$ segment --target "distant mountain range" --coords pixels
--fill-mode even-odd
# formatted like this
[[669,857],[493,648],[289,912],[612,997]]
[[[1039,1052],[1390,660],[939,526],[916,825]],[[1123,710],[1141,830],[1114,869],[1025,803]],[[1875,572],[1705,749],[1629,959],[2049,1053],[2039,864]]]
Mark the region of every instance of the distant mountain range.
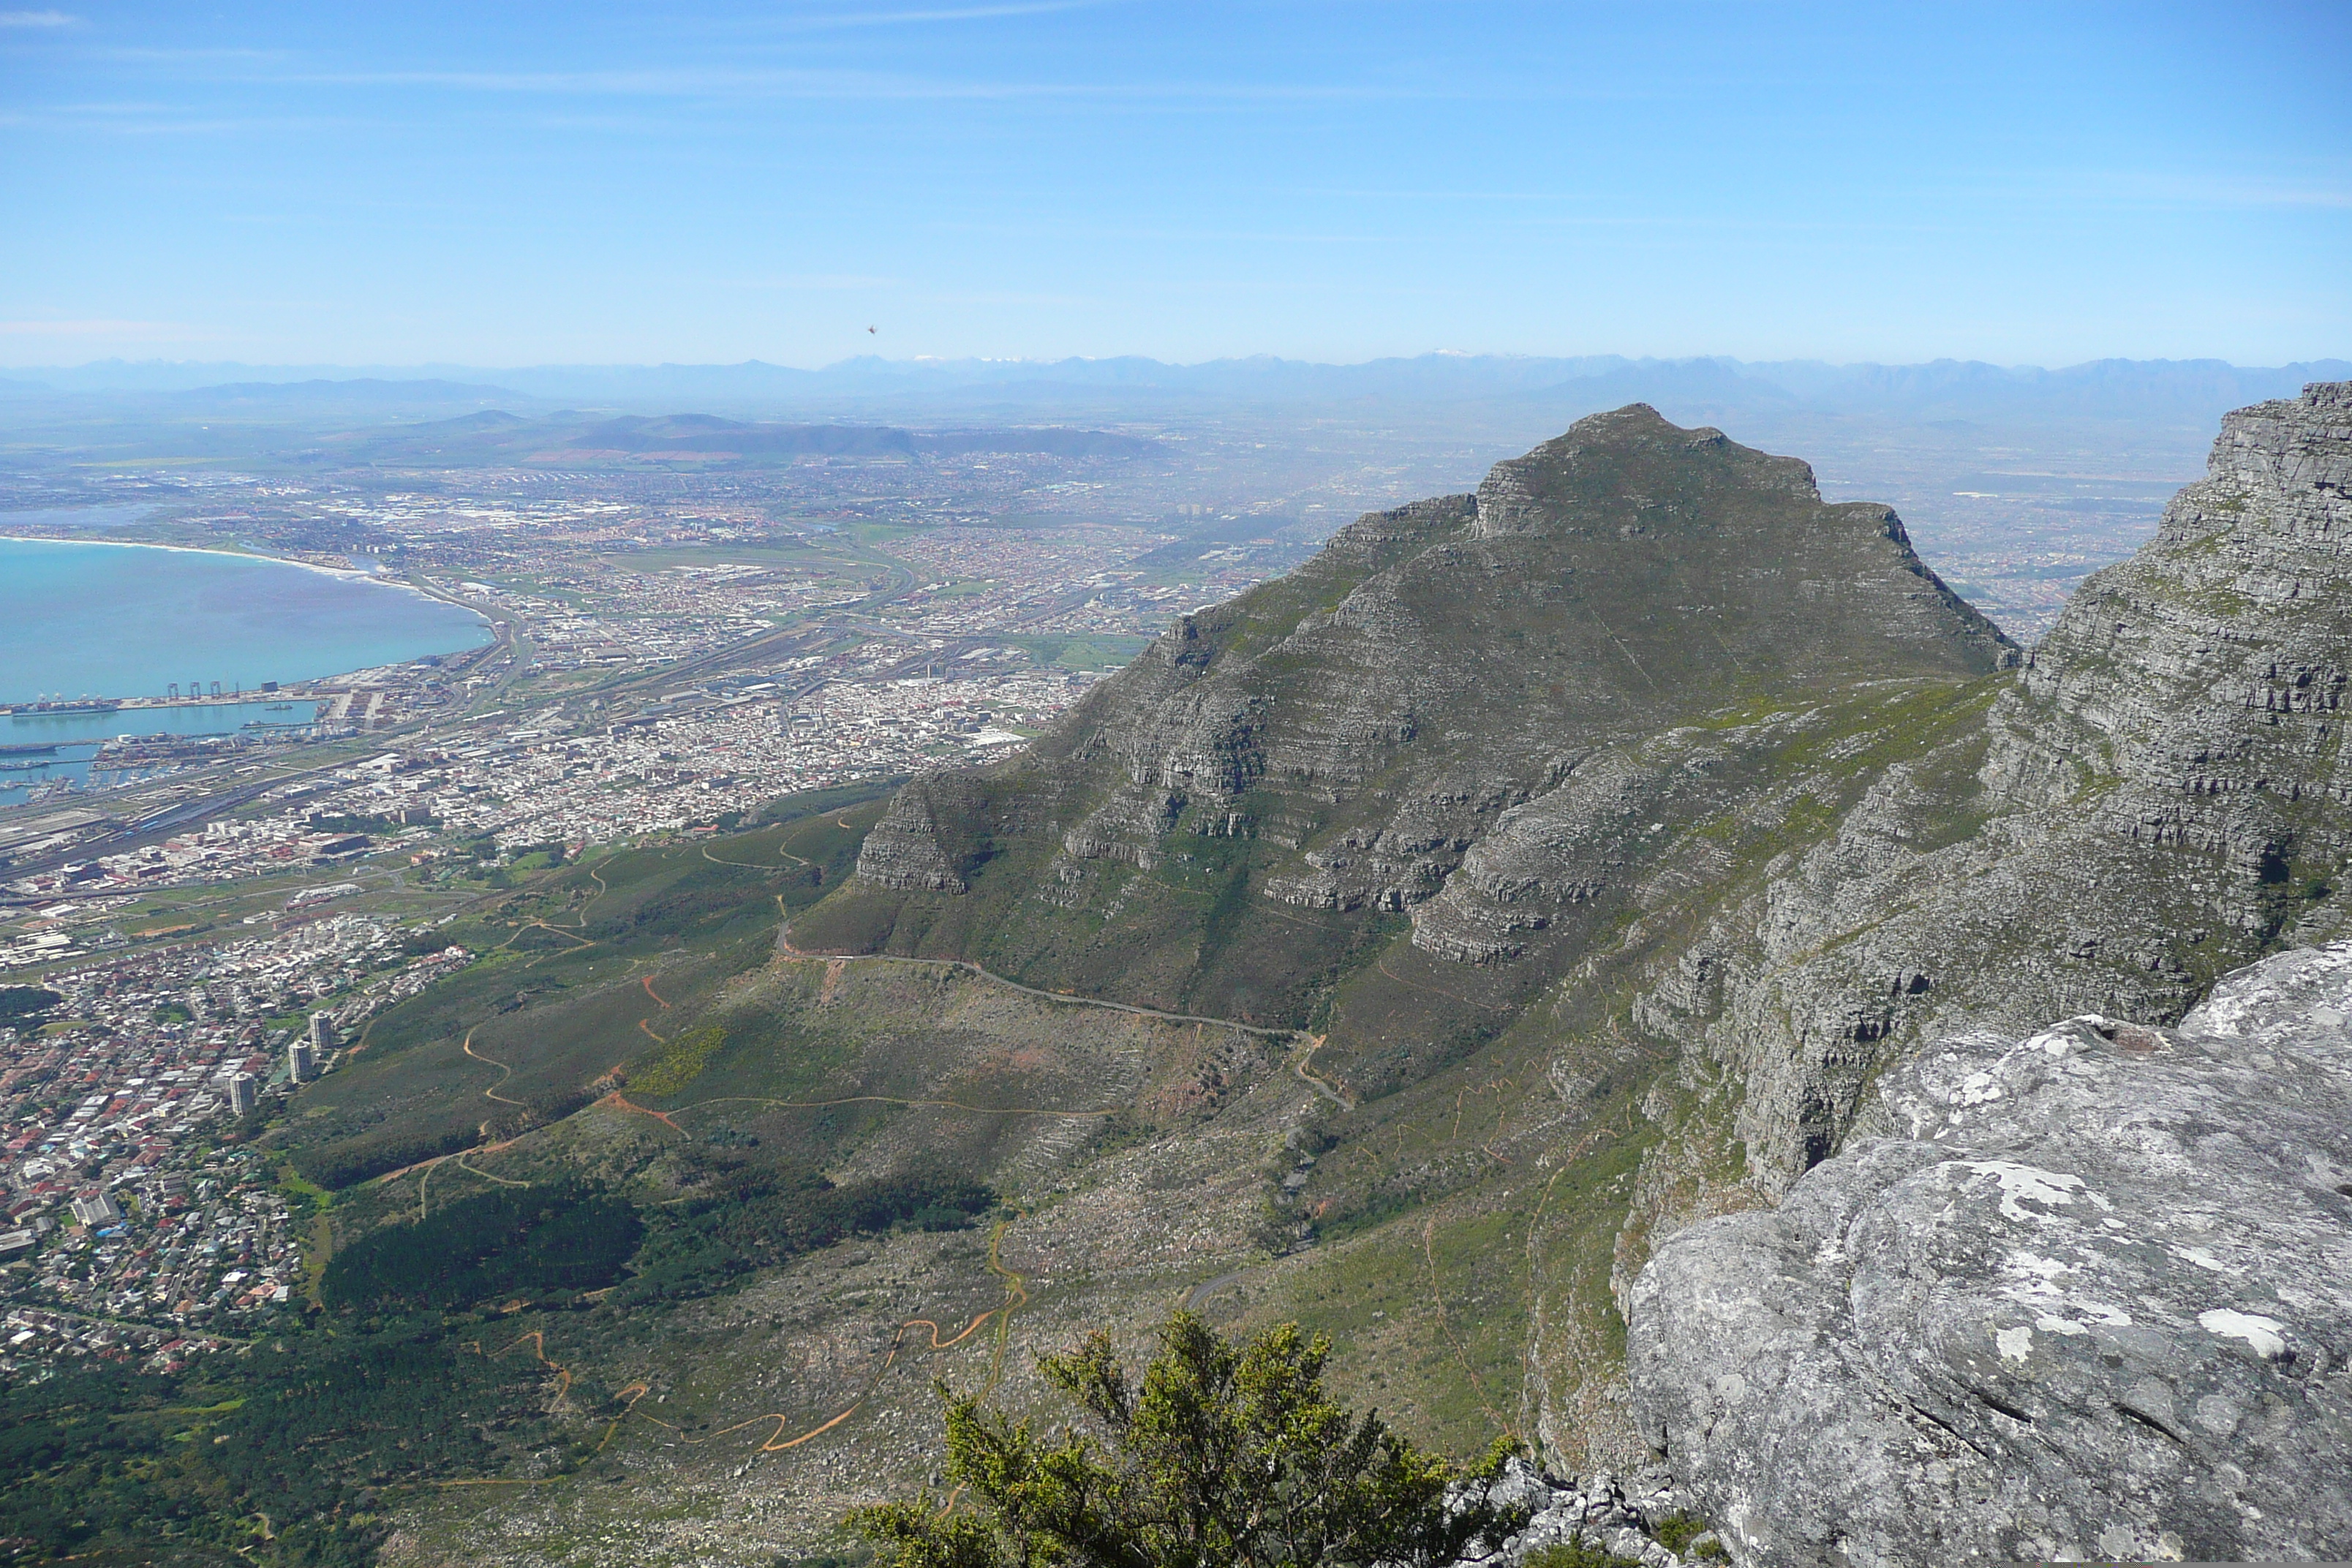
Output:
[[566,410],[537,420],[490,408],[445,420],[376,426],[334,438],[346,456],[382,462],[422,459],[485,461],[552,456],[577,461],[614,454],[759,458],[810,455],[869,457],[898,454],[1045,453],[1062,457],[1143,457],[1166,450],[1160,443],[1147,438],[1096,430],[1063,428],[960,428],[912,430],[884,425],[751,423],[698,414],[604,417]]
[[350,367],[108,361],[66,368],[18,370],[0,384],[0,395],[20,401],[49,395],[171,396],[206,405],[250,410],[572,404],[646,413],[691,403],[741,411],[857,407],[1129,412],[1140,416],[1220,405],[1270,408],[1304,405],[1488,405],[1496,415],[1574,416],[1644,400],[1685,417],[1727,412],[1884,416],[1912,421],[2080,417],[2208,423],[2235,405],[2296,394],[2307,383],[2352,377],[2352,361],[2328,360],[2251,369],[2215,360],[2104,360],[2057,369],[1948,360],[1906,365],[1591,356],[1568,358],[1434,353],[1340,365],[1257,356],[1177,365],[1138,356],[1048,361],[849,359],[814,371],[751,361],[730,365],[464,367]]

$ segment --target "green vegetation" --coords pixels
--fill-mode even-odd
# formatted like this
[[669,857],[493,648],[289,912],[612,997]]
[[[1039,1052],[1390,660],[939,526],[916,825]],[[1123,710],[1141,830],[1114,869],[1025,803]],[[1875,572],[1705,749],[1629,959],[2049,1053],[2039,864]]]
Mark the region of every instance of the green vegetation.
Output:
[[628,1204],[583,1185],[508,1187],[464,1198],[414,1224],[385,1226],[336,1253],[321,1279],[321,1300],[329,1308],[452,1309],[513,1294],[593,1289],[612,1283],[638,1245],[645,1230]]
[[0,985],[0,1026],[22,1026],[61,1004],[66,999],[60,994],[37,985]]
[[[465,918],[413,933],[410,949],[426,953],[461,945],[476,962],[372,1021],[367,1047],[330,1078],[304,1090],[300,1112],[280,1139],[305,1177],[336,1190],[479,1143],[556,1122],[610,1090],[615,1068],[684,1085],[700,1047],[704,1068],[769,1040],[761,1020],[726,1021],[724,1040],[697,1036],[700,1018],[730,978],[768,960],[781,915],[812,904],[848,874],[865,832],[883,808],[869,790],[840,790],[791,797],[768,808],[782,821],[697,842],[625,847],[551,870],[519,873],[520,887]],[[662,1077],[660,1039],[680,1042],[669,1076]]]
[[301,1178],[329,1191],[341,1190],[365,1180],[424,1162],[459,1153],[479,1142],[478,1132],[473,1128],[453,1127],[432,1132],[375,1140],[361,1150],[334,1146],[299,1149],[293,1157]]
[[[1490,1498],[1511,1446],[1500,1441],[1466,1468],[1418,1450],[1370,1413],[1359,1417],[1327,1396],[1321,1380],[1330,1344],[1285,1323],[1239,1346],[1225,1341],[1191,1313],[1180,1312],[1159,1330],[1160,1350],[1139,1380],[1130,1380],[1105,1333],[1093,1334],[1076,1352],[1039,1358],[1045,1380],[1087,1413],[1087,1430],[1066,1427],[1049,1438],[967,1394],[948,1399],[944,1479],[973,1500],[972,1512],[940,1507],[937,1499],[859,1509],[847,1522],[880,1546],[892,1568],[1037,1568],[1064,1563],[1142,1568],[1429,1568],[1455,1560],[1477,1538],[1498,1537],[1524,1522]],[[1459,1486],[1465,1494],[1449,1509],[1447,1491]]]
[[614,1292],[620,1306],[716,1294],[743,1282],[751,1273],[855,1235],[881,1232],[904,1224],[926,1229],[960,1228],[996,1204],[996,1194],[970,1179],[925,1172],[835,1185],[811,1168],[786,1165],[759,1170],[739,1170],[717,1180],[686,1203],[658,1210],[632,1278]]
[[1020,647],[1041,665],[1053,665],[1076,670],[1092,670],[1123,666],[1138,655],[1151,641],[1148,637],[1103,633],[1067,635],[1015,636],[1006,638],[1007,645]]
[[656,1050],[629,1065],[626,1079],[630,1087],[649,1097],[667,1097],[677,1093],[696,1079],[725,1041],[725,1030],[712,1024],[664,1042]]
[[0,1531],[16,1562],[55,1561],[111,1548],[131,1562],[245,1562],[307,1568],[357,1568],[373,1560],[389,1493],[437,1479],[480,1471],[498,1453],[492,1439],[528,1440],[541,1433],[545,1371],[530,1357],[451,1340],[436,1324],[397,1323],[373,1332],[289,1332],[240,1354],[206,1357],[179,1374],[142,1373],[102,1361],[0,1389]]
[[[1659,1542],[1678,1555],[1690,1555],[1691,1543],[1711,1531],[1705,1521],[1685,1513],[1675,1513],[1656,1522],[1653,1533]],[[1700,1561],[1727,1561],[1728,1555],[1718,1541],[1709,1541],[1696,1553]]]
[[1592,1544],[1580,1537],[1569,1542],[1553,1544],[1529,1554],[1522,1568],[1640,1568],[1640,1559],[1622,1556]]
[[825,789],[803,792],[779,798],[760,810],[758,826],[781,826],[884,800],[906,781],[904,775],[894,776]]

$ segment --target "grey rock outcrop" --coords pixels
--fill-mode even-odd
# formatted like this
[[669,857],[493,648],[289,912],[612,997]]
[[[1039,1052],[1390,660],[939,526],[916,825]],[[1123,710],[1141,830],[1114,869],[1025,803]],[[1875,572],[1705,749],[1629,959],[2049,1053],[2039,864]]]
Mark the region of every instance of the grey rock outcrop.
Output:
[[2352,1558],[2352,942],[2279,955],[2229,976],[2172,1031],[2081,1016],[2023,1040],[1979,1032],[1941,1041],[1888,1070],[1876,1105],[1846,1150],[1798,1180],[1780,1209],[1707,1220],[1665,1241],[1633,1287],[1630,1352],[1636,1419],[1741,1564],[1906,1564],[2098,1557],[2211,1560]]
[[1991,763],[2021,790],[2063,799],[2106,772],[2122,784],[2101,803],[2101,826],[2136,839],[2221,854],[2251,873],[2290,867],[2306,846],[2306,795],[2333,805],[2352,798],[2334,720],[2346,692],[2352,605],[2343,591],[2352,564],[2352,384],[2315,384],[2300,399],[2261,405],[2226,416],[2202,481],[2181,489],[2168,505],[2157,538],[2136,556],[2089,579],[2028,662],[2019,691],[1997,716],[2010,742]]
[[967,884],[940,842],[933,795],[907,792],[901,800],[894,801],[894,810],[879,821],[862,842],[858,873],[877,884],[901,890],[922,890],[960,894],[967,890]]
[[[1553,1546],[1576,1543],[1648,1568],[1680,1568],[1688,1560],[1657,1539],[1655,1532],[1671,1521],[1691,1521],[1690,1500],[1662,1466],[1624,1477],[1603,1470],[1569,1480],[1553,1478],[1515,1458],[1488,1497],[1505,1507],[1527,1510],[1528,1524],[1485,1554],[1462,1558],[1452,1568],[1519,1568],[1528,1558]],[[1717,1537],[1702,1529],[1698,1534],[1678,1538],[1694,1559],[1704,1561],[1703,1545]]]

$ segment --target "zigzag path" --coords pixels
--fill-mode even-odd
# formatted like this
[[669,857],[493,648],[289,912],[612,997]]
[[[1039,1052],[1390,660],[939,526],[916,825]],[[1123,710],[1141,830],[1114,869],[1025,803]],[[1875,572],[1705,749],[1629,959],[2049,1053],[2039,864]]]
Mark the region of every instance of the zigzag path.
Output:
[[1311,1058],[1327,1038],[1300,1030],[1252,1026],[1232,1019],[1172,1012],[1046,990],[1014,982],[966,960],[918,958],[896,955],[823,952],[799,949],[790,942],[788,919],[780,927],[776,945],[777,955],[789,961],[893,963],[961,969],[1011,991],[1054,1004],[1097,1008],[1164,1021],[1222,1027],[1262,1038],[1287,1040],[1302,1048],[1293,1068],[1303,1083],[1342,1110],[1353,1110],[1353,1103],[1328,1080],[1310,1071]]

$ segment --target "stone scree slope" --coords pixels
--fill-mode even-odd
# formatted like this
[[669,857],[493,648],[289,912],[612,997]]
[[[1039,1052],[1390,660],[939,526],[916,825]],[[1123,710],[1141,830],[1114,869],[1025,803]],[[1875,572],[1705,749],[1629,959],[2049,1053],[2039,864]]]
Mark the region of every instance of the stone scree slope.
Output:
[[1906,1564],[2075,1558],[2352,1559],[2352,942],[2278,955],[2229,976],[2172,1031],[2080,1016],[2022,1040],[1981,1032],[1943,1040],[1890,1070],[1865,1132],[1796,1183],[1780,1208],[1707,1220],[1667,1240],[1633,1285],[1630,1352],[1637,1420],[1740,1564]]

